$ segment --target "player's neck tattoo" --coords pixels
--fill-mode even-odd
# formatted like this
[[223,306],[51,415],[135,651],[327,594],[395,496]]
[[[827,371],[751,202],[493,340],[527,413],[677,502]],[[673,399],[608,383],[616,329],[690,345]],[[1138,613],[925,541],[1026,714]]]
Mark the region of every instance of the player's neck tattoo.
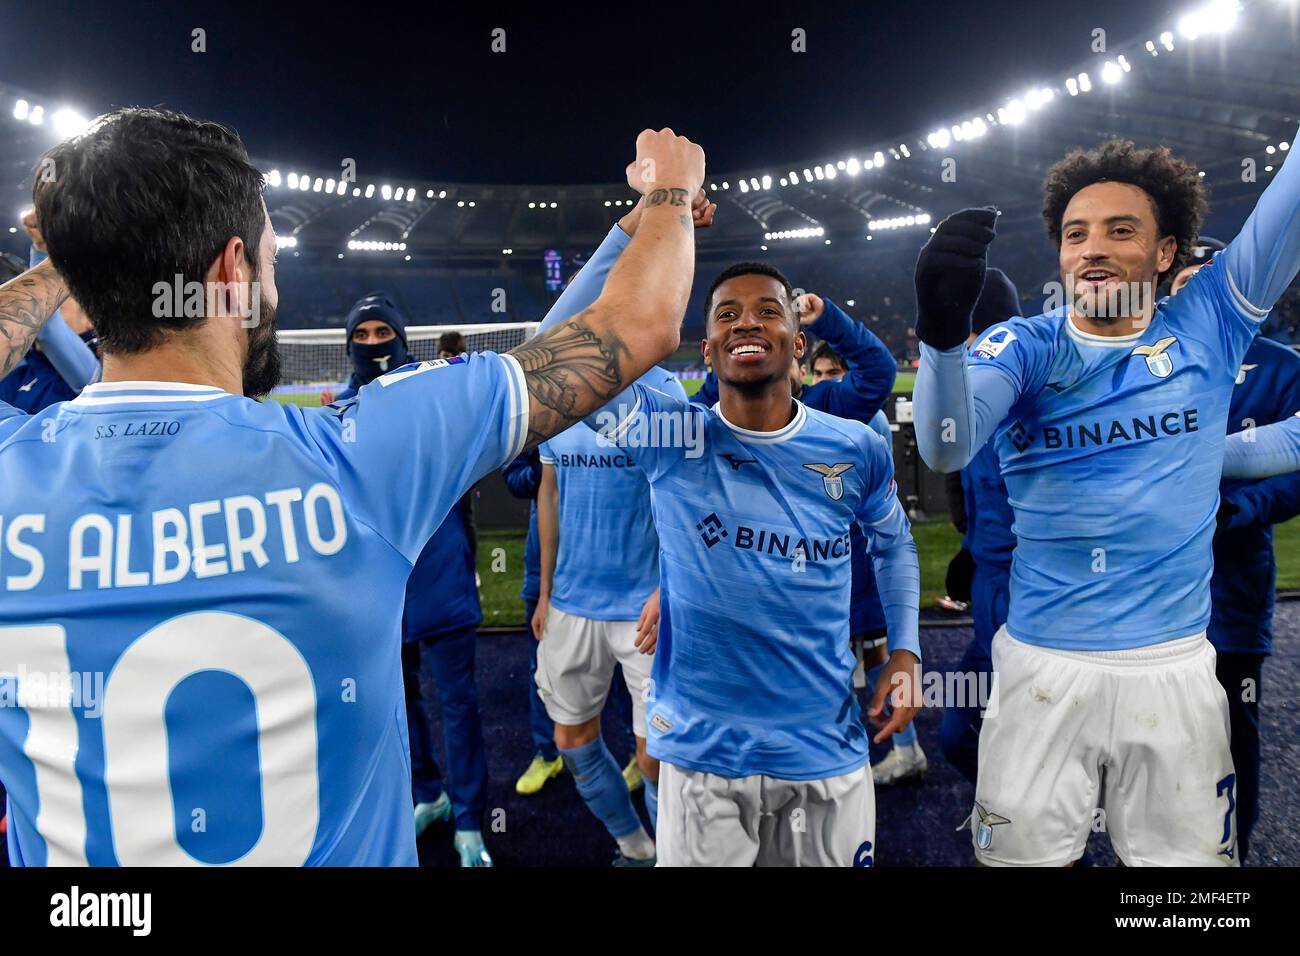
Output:
[[44,323],[69,295],[65,283],[51,264],[43,263],[0,287],[0,378],[8,374],[30,349],[37,333]]
[[510,352],[523,368],[529,393],[533,403],[529,424],[528,445],[534,445],[568,428],[587,414],[612,399],[626,387],[620,367],[620,357],[627,357],[628,351],[621,339],[609,332],[598,336],[585,321],[592,309],[588,309],[576,316],[549,329]]

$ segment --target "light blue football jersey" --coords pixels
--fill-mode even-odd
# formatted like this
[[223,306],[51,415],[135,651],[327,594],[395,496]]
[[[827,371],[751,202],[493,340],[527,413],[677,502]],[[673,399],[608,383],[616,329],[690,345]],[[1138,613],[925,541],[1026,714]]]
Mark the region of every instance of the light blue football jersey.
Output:
[[32,418],[11,413],[0,422],[0,766],[8,797],[10,858],[15,864],[416,865],[408,750],[400,659],[400,629],[407,576],[426,541],[472,482],[518,454],[527,434],[528,402],[522,370],[512,356],[482,354],[391,371],[349,400],[321,410],[258,403],[209,387],[169,383],[102,383]]
[[1147,329],[1117,338],[1090,334],[1075,326],[1064,307],[1037,317],[1012,319],[990,330],[969,353],[972,383],[979,389],[979,376],[1004,376],[1020,396],[994,438],[1015,521],[1016,546],[1012,564],[1009,632],[1020,641],[1071,650],[1104,650],[1146,646],[1204,631],[1209,621],[1212,551],[1227,414],[1237,371],[1262,317],[1233,290],[1221,260],[1202,268],[1176,297],[1160,300]]
[[[866,530],[888,523],[911,543],[894,485],[891,453],[882,439],[862,423],[818,412],[797,402],[791,423],[774,433],[751,432],[729,424],[720,413],[637,384],[628,395],[636,399],[625,415],[604,411],[587,420],[598,426],[620,421],[618,441],[630,449],[650,480],[654,520],[660,540],[661,620],[647,715],[649,753],[677,766],[734,777],[758,774],[796,780],[825,778],[855,770],[868,760],[868,739],[852,684],[854,661],[849,639],[851,573],[850,530],[859,521]],[[911,623],[890,636],[892,642],[917,654],[914,581],[910,583]]]
[[[633,451],[610,444],[581,422],[539,446],[541,462],[555,467],[559,496],[559,541],[550,599],[552,605],[564,612],[595,620],[616,621],[638,620],[646,600],[659,585],[658,539],[651,512],[649,482],[634,460]],[[640,378],[640,382],[686,402],[686,394],[674,375],[658,367]]]

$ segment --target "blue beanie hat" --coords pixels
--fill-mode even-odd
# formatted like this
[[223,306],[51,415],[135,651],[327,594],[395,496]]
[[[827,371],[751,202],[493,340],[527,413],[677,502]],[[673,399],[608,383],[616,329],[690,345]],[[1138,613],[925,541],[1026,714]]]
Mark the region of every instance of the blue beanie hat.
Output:
[[346,336],[347,348],[349,353],[354,330],[361,322],[369,320],[379,320],[390,326],[401,341],[404,351],[409,351],[406,334],[407,321],[389,294],[385,292],[371,292],[356,301],[349,312],[346,321]]

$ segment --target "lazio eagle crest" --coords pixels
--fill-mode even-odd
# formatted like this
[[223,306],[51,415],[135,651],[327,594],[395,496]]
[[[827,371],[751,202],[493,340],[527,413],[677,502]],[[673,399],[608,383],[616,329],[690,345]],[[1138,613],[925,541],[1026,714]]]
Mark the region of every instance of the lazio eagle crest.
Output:
[[976,834],[976,843],[979,848],[985,850],[990,848],[993,837],[993,827],[1012,822],[1007,818],[989,811],[977,801],[975,807],[978,818]]
[[1131,354],[1144,356],[1149,372],[1159,378],[1166,378],[1173,372],[1172,358],[1165,351],[1178,340],[1173,336],[1169,336],[1150,346],[1145,345],[1136,347]]
[[841,476],[854,467],[854,463],[839,463],[832,466],[819,463],[805,463],[803,467],[822,475],[824,487],[827,495],[833,500],[840,500],[843,495],[843,481]]

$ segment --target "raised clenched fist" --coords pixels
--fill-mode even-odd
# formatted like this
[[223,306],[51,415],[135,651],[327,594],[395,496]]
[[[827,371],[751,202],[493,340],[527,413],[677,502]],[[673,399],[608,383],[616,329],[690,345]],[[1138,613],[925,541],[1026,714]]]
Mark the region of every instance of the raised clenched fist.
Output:
[[659,131],[643,130],[636,140],[636,159],[626,170],[628,185],[638,192],[645,194],[656,188],[681,190],[688,203],[702,188],[705,172],[705,156],[702,149],[685,137],[675,134],[670,127]]

